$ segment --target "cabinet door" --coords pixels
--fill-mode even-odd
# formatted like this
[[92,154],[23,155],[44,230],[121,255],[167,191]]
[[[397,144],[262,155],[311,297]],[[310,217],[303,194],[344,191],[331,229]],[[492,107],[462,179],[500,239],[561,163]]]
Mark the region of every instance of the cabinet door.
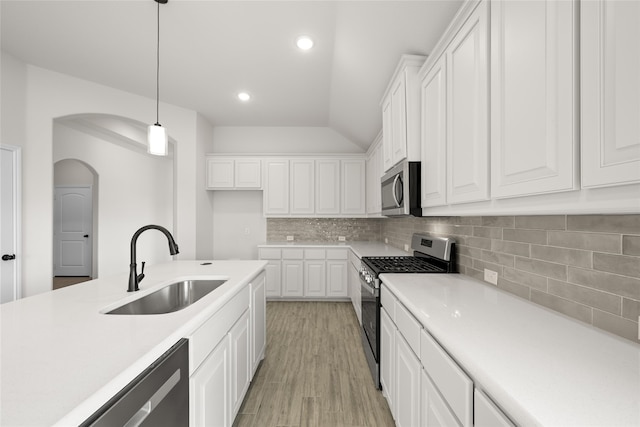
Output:
[[421,83],[422,101],[421,169],[421,207],[427,207],[446,205],[446,152],[447,148],[446,133],[446,57],[443,56],[433,67],[424,78]]
[[452,204],[484,200],[489,198],[488,108],[488,37],[487,16],[488,2],[484,0],[477,7],[454,38],[446,51],[447,63],[447,201]]
[[640,3],[636,1],[616,1],[595,0],[580,2],[581,14],[581,121],[582,187],[597,187],[640,182],[640,72]]
[[395,390],[396,394],[395,399],[396,403],[395,414],[396,426],[401,427],[420,426],[420,381],[421,367],[420,362],[398,330],[396,330],[396,345],[395,349],[396,353],[395,364]]
[[356,160],[342,160],[342,188],[341,213],[344,215],[364,215],[366,211],[365,200],[365,159],[358,159]]
[[251,368],[252,374],[255,372],[261,360],[264,358],[266,345],[266,305],[265,282],[265,274],[263,273],[251,283],[251,332],[252,336],[251,343]]
[[577,142],[576,68],[577,2],[552,0],[528,1],[492,0],[491,5],[491,197],[508,197],[571,190],[575,189]]
[[315,213],[314,202],[315,187],[314,160],[296,160],[290,160],[291,165],[290,174],[291,172],[290,187],[290,214],[304,214],[311,215]]
[[265,160],[265,169],[264,204],[264,214],[268,216],[289,215],[289,160]]
[[207,164],[207,189],[215,189],[234,188],[234,159],[227,159],[207,158],[206,162]]
[[355,267],[351,266],[349,269],[349,276],[350,296],[359,324],[362,325],[361,300],[360,283],[358,271]]
[[299,260],[282,260],[282,297],[303,297],[303,261]]
[[392,109],[391,98],[390,96],[383,102],[382,109],[383,135],[383,168],[385,172],[391,168],[394,164],[392,155],[393,151],[393,128]]
[[281,261],[269,260],[267,266],[265,267],[266,273],[266,297],[281,297]]
[[248,309],[231,329],[229,333],[231,345],[232,372],[231,385],[231,401],[233,418],[237,413],[248,389],[251,377],[251,355],[250,314]]
[[405,76],[403,73],[400,78],[395,83],[391,92],[391,109],[392,131],[392,141],[391,145],[392,149],[392,162],[394,165],[407,157],[407,130],[406,83]]
[[261,161],[258,159],[235,159],[235,188],[254,189],[261,189]]
[[395,326],[385,309],[381,309],[380,340],[380,352],[379,356],[380,370],[380,379],[382,391],[386,398],[391,412],[394,418],[397,419],[396,409],[395,380],[394,376],[396,371],[395,350],[396,345],[395,338]]
[[233,421],[231,401],[231,385],[230,340],[228,334],[205,360],[190,378],[190,426],[194,427],[205,426],[215,426],[230,427]]
[[514,425],[494,403],[483,393],[477,389],[474,390],[474,426],[481,427],[513,427]]
[[326,292],[326,296],[331,297],[348,297],[348,279],[347,275],[348,261],[328,260],[326,264],[327,275],[326,280],[327,287]]
[[459,427],[460,424],[455,416],[451,411],[436,389],[436,388],[424,370],[421,370],[421,425],[423,427]]
[[326,160],[316,160],[316,169],[315,192],[316,200],[315,199],[316,213],[319,215],[327,215],[331,214],[335,215],[340,213],[340,161],[327,159]]
[[326,265],[325,261],[314,260],[312,261],[304,261],[304,297],[313,297],[318,298],[326,296],[326,284],[325,273]]

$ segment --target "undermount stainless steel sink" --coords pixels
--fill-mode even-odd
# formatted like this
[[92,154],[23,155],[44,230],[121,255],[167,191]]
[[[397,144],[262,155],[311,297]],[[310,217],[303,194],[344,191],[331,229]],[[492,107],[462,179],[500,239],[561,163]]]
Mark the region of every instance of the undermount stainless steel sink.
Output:
[[187,307],[205,296],[226,282],[226,280],[183,280],[183,281],[172,283],[152,293],[104,313],[108,314],[143,315],[150,314],[160,314],[174,312]]

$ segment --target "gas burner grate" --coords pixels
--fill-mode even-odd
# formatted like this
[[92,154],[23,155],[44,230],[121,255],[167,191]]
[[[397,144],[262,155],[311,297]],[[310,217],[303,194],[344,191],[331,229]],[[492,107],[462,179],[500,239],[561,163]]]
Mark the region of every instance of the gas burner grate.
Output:
[[437,273],[446,272],[446,270],[433,264],[424,258],[409,256],[399,256],[395,257],[366,257],[367,263],[375,270],[377,274],[388,273]]

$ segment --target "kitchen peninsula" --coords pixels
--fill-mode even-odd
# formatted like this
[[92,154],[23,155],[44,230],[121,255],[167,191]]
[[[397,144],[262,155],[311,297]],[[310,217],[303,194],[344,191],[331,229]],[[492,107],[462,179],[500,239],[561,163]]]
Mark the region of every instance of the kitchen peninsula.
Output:
[[[98,279],[5,304],[0,307],[2,334],[0,403],[2,407],[0,425],[78,425],[90,416],[109,399],[182,338],[194,336],[199,327],[215,316],[240,294],[248,295],[248,289],[263,279],[264,261],[176,261],[147,267],[139,292],[127,294],[127,274]],[[169,283],[186,279],[224,279],[225,283],[195,303],[179,311],[156,315],[105,315],[105,311],[150,293]],[[259,361],[264,355],[264,345],[256,355]],[[255,371],[255,366],[251,366],[249,380]],[[251,305],[252,298],[246,298],[247,307]],[[190,354],[190,375],[193,368]],[[250,327],[251,337],[255,331]]]

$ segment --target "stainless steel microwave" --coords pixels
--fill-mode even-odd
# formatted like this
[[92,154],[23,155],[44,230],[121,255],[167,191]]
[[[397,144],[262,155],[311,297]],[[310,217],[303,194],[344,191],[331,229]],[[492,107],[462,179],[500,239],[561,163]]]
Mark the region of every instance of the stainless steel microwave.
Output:
[[422,216],[422,212],[420,200],[421,195],[420,184],[420,162],[413,162],[403,161],[391,169],[382,177],[381,182],[382,215],[387,216],[414,216],[418,217]]

